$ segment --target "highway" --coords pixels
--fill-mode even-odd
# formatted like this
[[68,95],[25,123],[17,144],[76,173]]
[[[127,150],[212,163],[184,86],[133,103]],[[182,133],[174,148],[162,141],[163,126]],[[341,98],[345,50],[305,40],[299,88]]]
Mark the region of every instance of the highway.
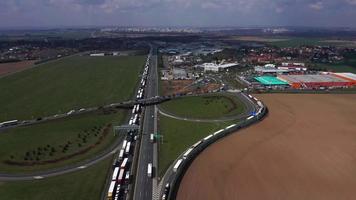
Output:
[[[157,120],[154,116],[155,107],[153,105],[145,107],[144,113],[144,118],[142,130],[140,147],[136,177],[134,193],[134,200],[147,200],[152,199],[153,177],[155,176],[155,172],[157,168],[153,162],[153,145],[150,141],[150,134],[154,133],[154,128],[155,120]],[[154,97],[158,95],[157,86],[157,49],[153,48],[153,52],[150,63],[150,69],[145,92],[145,98],[149,98]],[[151,178],[147,176],[147,171],[148,163],[153,163],[153,173]]]

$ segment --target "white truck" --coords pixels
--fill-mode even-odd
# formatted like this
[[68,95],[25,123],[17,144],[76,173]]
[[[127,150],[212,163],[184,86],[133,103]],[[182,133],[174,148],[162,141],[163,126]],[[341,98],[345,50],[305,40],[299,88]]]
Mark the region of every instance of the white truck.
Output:
[[132,142],[128,142],[126,146],[125,153],[128,154],[130,153],[131,143]]
[[151,178],[152,176],[152,163],[148,163],[147,172],[148,177]]
[[183,155],[183,159],[186,159],[189,155],[193,149],[194,148],[189,148]]
[[173,168],[173,172],[176,173],[181,164],[183,160],[184,159],[179,159],[175,164]]
[[150,142],[153,143],[154,143],[154,134],[150,134]]

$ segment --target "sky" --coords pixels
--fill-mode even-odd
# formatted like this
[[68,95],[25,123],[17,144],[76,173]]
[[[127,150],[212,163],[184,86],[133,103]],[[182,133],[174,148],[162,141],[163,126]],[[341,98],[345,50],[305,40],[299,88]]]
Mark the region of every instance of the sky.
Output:
[[48,27],[71,26],[182,26],[295,26],[340,27],[356,27],[356,0],[0,0],[0,28],[13,27]]

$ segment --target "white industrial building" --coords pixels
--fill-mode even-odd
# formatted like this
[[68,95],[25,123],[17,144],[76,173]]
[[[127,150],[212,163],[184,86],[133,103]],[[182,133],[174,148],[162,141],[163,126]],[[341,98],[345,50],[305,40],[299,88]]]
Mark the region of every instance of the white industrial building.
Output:
[[218,72],[225,69],[233,67],[238,66],[238,63],[230,63],[222,64],[208,63],[204,63],[204,64],[196,66],[196,67],[200,67],[204,68],[204,71],[209,71]]

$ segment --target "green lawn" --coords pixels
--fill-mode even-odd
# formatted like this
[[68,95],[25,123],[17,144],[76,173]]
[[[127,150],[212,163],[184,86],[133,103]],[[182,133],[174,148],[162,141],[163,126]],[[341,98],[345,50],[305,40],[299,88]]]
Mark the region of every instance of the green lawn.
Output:
[[200,123],[183,121],[170,118],[164,116],[160,116],[159,121],[159,134],[163,134],[163,143],[160,143],[159,154],[159,175],[162,176],[173,161],[190,146],[199,140],[203,139],[206,136],[211,134],[216,131],[225,127],[234,122],[226,123]]
[[65,113],[72,109],[79,109],[83,107],[87,107],[98,106],[127,100],[132,96],[145,60],[145,56],[105,57],[74,56],[45,64],[39,66],[10,76],[4,77],[0,79],[0,121],[4,121],[14,119],[28,119],[52,115],[58,113]]
[[205,119],[219,118],[223,117],[232,116],[242,113],[244,111],[244,107],[242,103],[239,99],[231,95],[206,95],[208,96],[185,97],[166,102],[162,106],[163,110],[176,115],[184,117],[200,118]]
[[100,199],[102,191],[104,187],[106,176],[111,164],[111,159],[107,159],[93,166],[81,171],[41,180],[17,182],[12,182],[0,183],[0,199],[13,200],[85,200],[96,200]]
[[[6,130],[0,134],[0,171],[11,173],[24,173],[65,166],[81,160],[87,159],[109,147],[113,143],[115,138],[113,134],[111,126],[108,127],[106,137],[102,130],[110,124],[117,125],[122,123],[125,119],[126,111],[120,111],[114,114],[92,113],[44,123],[26,127],[22,127]],[[10,165],[4,161],[14,161],[24,163],[28,163],[35,162],[35,165],[29,166]],[[38,163],[57,159],[67,157],[55,163],[50,163],[40,164]],[[69,156],[85,150],[89,151],[67,158]]]

